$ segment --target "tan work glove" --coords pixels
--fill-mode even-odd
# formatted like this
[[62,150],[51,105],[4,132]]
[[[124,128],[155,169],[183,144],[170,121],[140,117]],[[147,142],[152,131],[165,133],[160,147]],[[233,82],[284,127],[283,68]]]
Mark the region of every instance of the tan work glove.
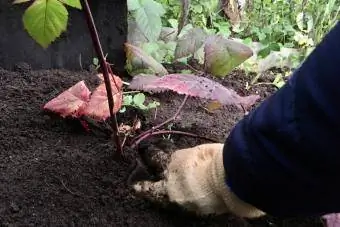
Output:
[[134,184],[133,187],[137,194],[141,195],[155,202],[164,203],[170,202],[177,204],[189,211],[193,211],[198,215],[202,215],[230,213],[240,217],[249,218],[257,218],[266,214],[253,206],[242,201],[233,193],[229,189],[225,182],[226,176],[223,164],[223,159],[222,152],[224,144],[213,143],[215,144],[205,144],[186,149],[178,150],[169,156],[168,160],[165,158],[167,154],[160,152],[155,156],[157,160],[165,161],[164,179],[156,182],[148,181],[140,181]]

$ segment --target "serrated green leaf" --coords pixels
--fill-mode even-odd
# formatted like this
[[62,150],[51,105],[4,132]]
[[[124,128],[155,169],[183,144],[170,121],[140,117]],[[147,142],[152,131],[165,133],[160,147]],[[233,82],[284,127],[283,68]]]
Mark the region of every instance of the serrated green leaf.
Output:
[[80,0],[58,0],[69,6],[74,8],[81,9],[82,9],[82,6]]
[[215,35],[209,37],[206,42],[204,47],[205,57],[205,71],[213,75],[214,76],[223,77],[230,73],[234,68],[238,66],[253,55],[253,52],[251,48],[241,43],[232,40],[226,39],[219,35]]
[[68,12],[66,8],[60,1],[56,0],[37,0],[29,7],[28,7],[23,16],[23,20],[24,26],[27,31],[32,38],[39,44],[44,48],[46,48],[57,38],[66,30],[68,19]]
[[19,4],[31,1],[33,0],[16,0],[11,4]]
[[161,31],[162,25],[161,16],[164,15],[165,11],[161,3],[156,2],[153,0],[143,0],[141,7],[134,11],[134,14],[133,14],[140,29],[150,42],[151,41],[155,41],[159,38]]

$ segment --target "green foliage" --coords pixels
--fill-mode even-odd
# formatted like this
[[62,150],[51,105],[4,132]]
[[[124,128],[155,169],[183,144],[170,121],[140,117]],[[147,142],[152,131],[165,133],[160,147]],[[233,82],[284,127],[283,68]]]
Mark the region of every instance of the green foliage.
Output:
[[128,6],[128,10],[132,13],[131,14],[135,19],[139,28],[145,36],[149,41],[156,41],[159,37],[161,32],[162,26],[161,16],[166,12],[161,4],[153,0],[128,0],[127,2]]
[[252,8],[247,11],[245,20],[242,23],[237,33],[239,38],[250,37],[255,41],[270,45],[274,43],[282,46],[300,48],[305,48],[313,46],[320,42],[323,37],[335,24],[340,19],[339,15],[340,5],[338,0],[309,0],[311,1],[293,0],[289,1],[283,0],[278,0],[274,3],[270,0],[254,0]]
[[[23,16],[23,23],[25,28],[30,36],[40,45],[44,48],[46,48],[54,41],[66,30],[68,21],[68,13],[67,8],[64,6],[67,5],[74,8],[81,9],[81,5],[80,0],[35,0],[26,10]],[[28,2],[28,0],[17,0],[12,3],[17,4]]]
[[142,110],[147,110],[155,108],[159,106],[160,104],[159,102],[155,101],[149,102],[146,106],[145,102],[146,98],[144,94],[142,93],[138,93],[134,95],[125,94],[123,98],[123,106],[120,111],[122,113],[126,111],[126,107],[131,107],[136,108]]
[[192,55],[201,48],[204,44],[208,34],[201,29],[199,28],[194,28],[192,29],[191,29],[181,37],[178,38],[176,47],[175,52],[175,58],[177,59],[185,57],[188,57]]
[[133,75],[141,73],[148,73],[153,74],[164,75],[168,73],[164,66],[157,61],[155,59],[140,48],[136,46],[127,43],[125,44],[126,54],[126,69],[129,73]]
[[253,52],[250,48],[243,44],[233,41],[225,39],[221,36],[212,36],[207,39],[204,49],[205,55],[205,71],[215,76],[222,77],[226,76],[229,73],[236,67],[252,56]]

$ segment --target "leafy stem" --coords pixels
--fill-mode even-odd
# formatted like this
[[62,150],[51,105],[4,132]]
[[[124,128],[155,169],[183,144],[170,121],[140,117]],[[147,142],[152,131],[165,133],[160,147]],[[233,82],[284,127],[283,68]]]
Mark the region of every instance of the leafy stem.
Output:
[[82,0],[81,2],[84,10],[85,16],[87,23],[90,32],[94,47],[98,57],[100,66],[103,71],[103,75],[107,94],[110,116],[110,121],[114,136],[115,141],[119,154],[122,154],[122,147],[121,142],[118,135],[118,124],[116,115],[113,111],[114,105],[114,101],[112,96],[112,92],[110,80],[109,75],[109,71],[112,72],[112,71],[106,61],[103,52],[99,37],[93,18],[89,5],[87,0]]

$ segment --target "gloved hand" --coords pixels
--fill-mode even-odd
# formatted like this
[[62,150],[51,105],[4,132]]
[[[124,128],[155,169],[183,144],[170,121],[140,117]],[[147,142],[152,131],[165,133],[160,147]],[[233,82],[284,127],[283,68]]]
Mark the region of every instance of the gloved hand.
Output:
[[205,144],[186,149],[178,150],[170,154],[160,151],[153,153],[151,160],[158,162],[159,166],[164,170],[163,175],[165,178],[155,182],[149,181],[142,181],[136,182],[133,186],[136,193],[153,201],[161,204],[174,203],[190,211],[194,212],[198,215],[202,215],[230,213],[240,217],[249,218],[255,218],[265,215],[265,213],[241,200],[233,193],[229,189],[225,182],[226,176],[223,165],[223,144],[214,143],[216,144]]

